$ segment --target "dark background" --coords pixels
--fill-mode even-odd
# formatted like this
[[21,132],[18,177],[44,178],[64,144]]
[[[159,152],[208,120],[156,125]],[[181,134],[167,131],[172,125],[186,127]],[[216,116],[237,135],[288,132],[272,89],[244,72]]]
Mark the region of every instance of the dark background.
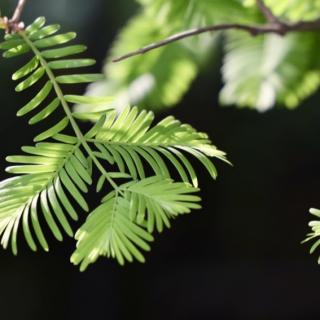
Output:
[[[308,256],[309,245],[299,245],[307,232],[308,210],[311,206],[320,207],[320,142],[320,117],[319,94],[311,98],[295,111],[289,111],[279,108],[263,114],[253,111],[218,107],[217,94],[221,84],[219,73],[220,60],[216,60],[196,81],[190,91],[178,107],[169,112],[200,130],[208,132],[216,145],[227,152],[235,167],[217,163],[220,175],[216,182],[211,180],[201,166],[197,167],[202,187],[203,210],[178,219],[171,229],[158,236],[144,266],[136,262],[121,268],[113,261],[101,259],[83,274],[68,262],[74,246],[72,238],[60,243],[51,240],[51,253],[31,253],[21,241],[19,254],[16,258],[8,251],[0,251],[0,320],[103,319],[113,320],[132,319],[267,319],[320,319],[319,298],[320,270],[316,262],[317,256]],[[77,30],[80,41],[89,44],[89,54],[98,60],[96,71],[100,70],[106,52],[115,33],[136,10],[133,0],[104,1],[100,0],[58,0],[52,1],[34,0],[29,2],[24,16],[27,23],[39,15],[46,15],[49,22],[58,22],[64,25],[64,30]],[[18,152],[21,145],[30,144],[39,127],[29,129],[25,119],[17,119],[14,114],[26,100],[26,95],[16,95],[10,77],[18,62],[1,60],[1,122],[0,133],[1,167],[5,168],[4,156]],[[0,1],[2,13],[15,6],[15,1]]]

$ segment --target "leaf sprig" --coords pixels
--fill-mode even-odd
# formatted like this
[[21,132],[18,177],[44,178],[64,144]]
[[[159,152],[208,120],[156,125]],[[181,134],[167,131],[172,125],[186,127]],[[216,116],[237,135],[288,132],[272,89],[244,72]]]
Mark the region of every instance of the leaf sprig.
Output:
[[[302,243],[313,241],[314,241],[310,249],[310,254],[313,254],[318,248],[320,244],[320,220],[319,222],[320,214],[320,210],[315,208],[312,208],[309,210],[310,214],[311,214],[317,218],[319,219],[317,220],[313,220],[309,222],[309,227],[311,228],[311,232],[307,234],[307,236],[306,238]],[[318,264],[320,264],[320,256],[318,259]]]
[[[6,171],[17,176],[5,180],[0,185],[0,233],[2,247],[7,248],[11,242],[12,252],[17,253],[17,234],[21,224],[26,241],[32,250],[37,250],[38,243],[47,252],[49,247],[39,218],[43,217],[56,239],[63,240],[63,232],[70,236],[74,236],[69,220],[77,220],[79,208],[87,212],[91,211],[84,195],[92,184],[98,192],[106,193],[99,206],[90,213],[85,222],[76,233],[77,247],[71,258],[73,264],[81,264],[80,270],[84,270],[100,256],[114,257],[121,264],[134,259],[145,261],[142,251],[149,251],[154,231],[162,232],[165,227],[170,227],[172,219],[200,208],[200,198],[193,194],[199,190],[197,176],[186,155],[191,155],[200,161],[214,179],[218,172],[208,157],[213,157],[226,161],[225,154],[213,145],[206,134],[198,132],[189,125],[182,124],[173,117],[168,117],[152,127],[154,116],[152,112],[140,111],[135,107],[128,107],[119,114],[113,109],[111,98],[65,94],[63,86],[92,82],[103,78],[100,74],[78,73],[79,69],[92,66],[95,60],[74,57],[86,50],[86,46],[68,43],[77,37],[73,32],[57,34],[60,28],[57,24],[45,25],[45,18],[39,17],[23,31],[5,35],[5,41],[0,44],[5,59],[28,54],[30,59],[12,75],[13,80],[18,81],[17,92],[33,88],[36,93],[32,99],[18,110],[17,116],[30,116],[29,124],[33,125],[49,119],[52,114],[62,110],[64,114],[59,121],[34,138],[35,145],[22,148],[24,155],[11,156],[6,159],[12,164]],[[89,116],[99,119],[88,132],[83,133],[76,119]],[[176,168],[182,182],[173,182],[170,172],[171,167]],[[78,112],[72,112],[70,105],[75,103],[84,105]],[[93,183],[93,170],[99,171],[99,179]],[[146,167],[150,167],[152,175],[148,177]],[[65,133],[72,128],[73,134]],[[118,179],[127,180],[118,184]]]

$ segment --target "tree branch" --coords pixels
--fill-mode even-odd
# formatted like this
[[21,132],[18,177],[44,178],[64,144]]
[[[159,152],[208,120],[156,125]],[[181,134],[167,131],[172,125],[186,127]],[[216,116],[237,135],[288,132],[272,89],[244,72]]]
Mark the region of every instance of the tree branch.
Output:
[[294,23],[289,23],[281,20],[273,15],[272,11],[266,6],[262,0],[257,0],[257,5],[260,10],[267,19],[267,23],[259,25],[255,25],[236,23],[232,23],[220,24],[197,28],[192,29],[175,34],[158,42],[153,43],[134,51],[128,53],[112,60],[112,62],[119,62],[134,56],[141,55],[153,50],[167,45],[174,42],[190,37],[213,31],[234,30],[241,30],[255,36],[262,34],[277,34],[283,36],[289,33],[295,32],[314,31],[320,29],[320,18],[312,21],[301,21]]
[[19,23],[22,15],[23,10],[26,4],[27,0],[19,0],[17,6],[11,19],[9,20],[13,22]]
[[258,8],[270,24],[271,23],[277,23],[281,22],[273,13],[269,7],[267,6],[266,5],[263,0],[256,0],[257,6]]
[[6,31],[7,33],[16,32],[24,29],[24,24],[21,20],[22,13],[27,1],[28,0],[19,0],[14,12],[14,13],[10,20],[6,17],[3,18],[4,23],[5,21],[6,27]]

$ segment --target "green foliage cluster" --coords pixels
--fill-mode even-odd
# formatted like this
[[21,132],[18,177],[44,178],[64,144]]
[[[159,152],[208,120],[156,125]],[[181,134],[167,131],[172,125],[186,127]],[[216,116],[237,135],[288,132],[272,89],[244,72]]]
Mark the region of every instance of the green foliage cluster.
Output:
[[[313,220],[309,222],[309,227],[311,228],[311,232],[307,234],[307,238],[303,241],[303,243],[307,242],[314,241],[314,242],[310,249],[310,254],[313,254],[320,245],[320,211],[319,209],[311,208],[309,211],[312,215],[318,218],[318,220]],[[318,264],[320,264],[320,256],[318,259]]]
[[[82,45],[69,43],[77,36],[73,32],[57,34],[60,28],[57,24],[45,25],[45,19],[41,16],[23,31],[5,35],[5,41],[0,44],[4,58],[28,56],[27,62],[12,75],[13,80],[18,81],[15,91],[20,92],[31,88],[35,92],[34,97],[16,112],[18,116],[30,116],[29,124],[34,125],[41,122],[52,124],[34,138],[35,145],[22,147],[23,155],[8,156],[7,161],[11,163],[6,171],[14,175],[0,183],[0,233],[2,246],[6,248],[11,245],[13,252],[17,254],[17,238],[20,227],[28,244],[33,251],[40,245],[46,252],[49,248],[43,227],[44,222],[57,240],[61,241],[64,233],[73,237],[71,220],[77,220],[79,209],[89,213],[84,223],[75,234],[77,246],[70,260],[83,270],[100,256],[114,257],[121,265],[134,259],[144,262],[143,251],[149,251],[154,232],[162,232],[165,227],[170,227],[172,219],[199,208],[198,179],[187,155],[199,160],[214,179],[217,175],[216,168],[208,158],[213,157],[226,161],[225,154],[213,146],[207,135],[171,117],[167,117],[157,124],[152,126],[154,116],[152,112],[140,111],[135,107],[127,107],[119,114],[113,109],[111,98],[65,94],[69,85],[87,83],[104,79],[101,74],[83,73],[78,71],[95,64],[94,60],[78,56],[87,49]],[[102,196],[101,204],[95,210],[90,210],[85,195],[92,185]],[[85,117],[99,119],[89,131],[82,133],[78,122]],[[177,182],[172,180],[170,169],[175,169],[181,180]],[[73,103],[82,104],[81,112],[71,112]]]
[[[203,67],[210,61],[222,42],[224,50],[222,76],[224,84],[220,97],[221,104],[253,108],[264,111],[278,104],[293,109],[304,99],[316,91],[320,83],[319,63],[314,58],[319,48],[319,32],[306,32],[282,37],[274,35],[263,35],[255,38],[242,32],[225,32],[222,40],[215,34],[202,35],[168,45],[142,56],[135,57],[117,64],[111,63],[111,59],[167,37],[173,34],[190,28],[229,22],[264,23],[264,18],[258,10],[254,0],[230,0],[226,1],[216,0],[157,0],[153,1],[137,0],[141,6],[140,12],[120,31],[109,53],[104,70],[107,79],[89,85],[88,94],[114,95],[120,108],[130,103],[150,108],[159,109],[175,105],[181,99]],[[287,0],[267,0],[266,4],[281,18],[292,21],[316,19],[320,8],[320,2],[316,0],[295,1]]]
[[[56,240],[63,241],[63,233],[78,240],[70,261],[84,270],[101,256],[113,257],[122,265],[127,261],[145,261],[143,251],[149,251],[155,233],[170,227],[173,219],[200,207],[197,176],[188,156],[198,159],[213,179],[217,178],[217,170],[209,158],[216,158],[227,162],[225,154],[214,146],[206,134],[202,133],[170,116],[153,126],[153,112],[127,106],[136,104],[158,110],[178,103],[203,67],[207,65],[220,44],[224,47],[222,73],[224,84],[220,93],[220,102],[225,105],[234,105],[265,111],[278,104],[292,109],[317,90],[320,84],[320,65],[314,57],[318,51],[319,36],[317,32],[300,32],[282,37],[270,34],[254,37],[245,33],[233,31],[224,32],[223,36],[207,34],[191,38],[162,47],[143,56],[134,57],[118,64],[111,63],[111,59],[186,29],[222,23],[242,23],[255,24],[264,23],[264,18],[253,0],[174,0],[137,0],[142,9],[120,32],[111,49],[104,69],[106,75],[79,72],[95,64],[93,59],[82,58],[86,47],[80,44],[69,44],[77,37],[74,32],[58,34],[60,26],[56,24],[46,25],[43,16],[37,19],[23,31],[5,35],[5,40],[0,45],[4,59],[29,55],[29,60],[13,74],[12,79],[19,82],[16,87],[17,93],[33,87],[36,93],[31,100],[18,110],[17,116],[30,116],[29,124],[50,123],[49,127],[34,138],[35,145],[21,147],[24,154],[6,157],[10,165],[6,171],[14,175],[0,183],[0,243],[6,249],[10,244],[14,254],[18,252],[17,240],[20,227],[30,248],[36,252],[39,245],[46,251],[50,249],[45,234],[49,228]],[[320,9],[320,0],[266,0],[265,2],[277,16],[288,21],[315,20]],[[316,240],[310,250],[312,254],[320,244],[320,221],[310,221],[311,232],[305,241]],[[102,194],[101,204],[91,211],[85,195],[91,187]],[[86,95],[66,94],[67,86],[89,83]],[[79,209],[89,213],[84,223],[74,234],[70,220],[79,220]],[[85,133],[81,129],[77,120],[94,120],[91,129]],[[320,218],[320,210],[310,209],[310,213]],[[172,168],[181,180],[172,180]],[[0,28],[6,28],[5,21],[0,20]]]

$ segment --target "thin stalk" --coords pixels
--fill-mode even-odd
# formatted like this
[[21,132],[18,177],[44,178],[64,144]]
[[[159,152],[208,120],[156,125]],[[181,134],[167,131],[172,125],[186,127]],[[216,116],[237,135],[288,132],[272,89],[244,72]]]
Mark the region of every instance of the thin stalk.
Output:
[[22,15],[23,10],[26,4],[27,0],[19,0],[17,6],[11,19],[11,22],[15,23],[19,23]]
[[31,42],[27,36],[24,31],[20,31],[19,33],[24,40],[29,46],[33,52],[38,58],[42,66],[44,67],[49,79],[53,85],[55,91],[57,96],[58,97],[65,112],[76,135],[80,142],[99,170],[105,177],[114,189],[118,190],[118,186],[115,182],[109,175],[95,155],[81,131],[76,121],[73,116],[69,106],[67,102],[64,97],[62,90],[46,60],[42,57],[41,53],[36,46]]

